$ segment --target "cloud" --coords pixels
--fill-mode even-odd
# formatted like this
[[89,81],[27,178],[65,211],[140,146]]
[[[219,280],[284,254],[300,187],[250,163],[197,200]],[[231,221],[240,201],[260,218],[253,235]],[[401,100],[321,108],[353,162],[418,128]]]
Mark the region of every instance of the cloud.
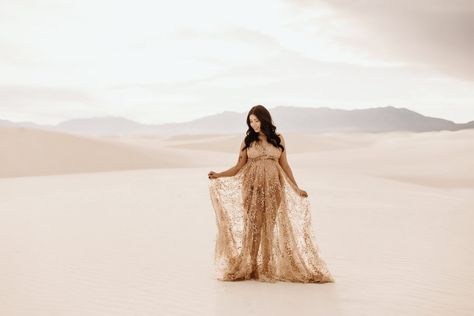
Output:
[[2,85],[4,86],[0,86],[0,100],[2,100],[2,104],[0,107],[6,104],[17,107],[27,106],[32,103],[53,102],[72,102],[70,101],[81,103],[93,103],[94,98],[87,93],[79,90],[64,88],[29,86],[18,86],[14,85],[8,86]]
[[[178,112],[167,111],[168,119],[178,121],[185,115],[190,118],[199,116],[195,109],[195,104],[199,104],[200,115],[216,112],[218,108],[228,110],[241,111],[245,107],[260,103],[271,106],[285,105],[292,106],[328,106],[347,109],[389,105],[407,107],[425,114],[430,114],[430,107],[437,116],[446,117],[462,122],[473,119],[474,111],[468,111],[469,98],[474,98],[474,91],[470,82],[457,80],[446,77],[433,81],[434,71],[422,67],[408,66],[368,66],[337,62],[329,63],[306,57],[294,51],[282,49],[277,54],[259,63],[235,66],[215,75],[197,80],[189,80],[178,83],[154,83],[128,87],[119,85],[116,89],[137,89],[138,93],[136,99],[151,93],[159,100],[161,96],[185,96],[192,98],[193,102],[180,101],[177,107],[181,110],[179,116],[173,117]],[[159,108],[168,106],[157,101],[156,104]]]
[[[0,33],[0,114],[10,113],[17,117],[50,120],[106,114],[119,115],[149,123],[181,121],[224,110],[240,111],[253,104],[309,106],[359,106],[423,104],[441,109],[446,104],[467,107],[472,105],[474,95],[473,82],[456,79],[470,77],[471,60],[466,60],[472,42],[462,40],[472,24],[463,14],[470,16],[466,2],[453,5],[436,0],[410,3],[405,1],[380,5],[373,1],[300,1],[274,0],[227,2],[208,0],[194,2],[183,0],[173,2],[142,0],[134,2],[106,0],[100,1],[47,0],[43,2],[28,0],[0,2],[0,27],[9,31]],[[442,28],[439,21],[449,20]]]
[[64,118],[81,116],[87,114],[94,113],[98,114],[101,110],[101,106],[93,94],[79,89],[59,87],[55,87],[18,85],[0,85],[0,119],[33,120],[40,118],[39,123],[56,123]]
[[374,58],[398,60],[433,67],[449,75],[466,80],[474,80],[474,39],[474,2],[470,0],[457,0],[453,1],[435,0],[421,0],[411,1],[407,0],[389,1],[365,0],[356,1],[338,0],[302,1],[291,1],[294,5],[302,10],[308,10],[315,9],[318,4],[324,3],[330,6],[339,17],[345,19],[347,23],[359,31],[352,30],[349,35],[339,34],[339,40],[358,49],[364,49]]

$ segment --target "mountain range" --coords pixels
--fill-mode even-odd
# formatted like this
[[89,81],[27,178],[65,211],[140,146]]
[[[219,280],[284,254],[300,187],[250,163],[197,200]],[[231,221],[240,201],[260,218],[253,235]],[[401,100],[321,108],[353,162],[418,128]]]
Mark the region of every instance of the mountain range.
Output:
[[[299,132],[308,133],[331,132],[378,132],[401,131],[422,132],[448,130],[454,131],[464,129],[474,128],[474,121],[463,123],[455,123],[449,120],[425,116],[406,108],[398,108],[391,106],[373,108],[349,110],[324,107],[315,108],[279,106],[269,109],[278,132]],[[248,112],[237,112],[225,111],[220,113],[185,122],[160,124],[144,124],[121,117],[110,116],[89,118],[81,118],[64,121],[56,125],[41,125],[30,122],[14,122],[0,119],[0,127],[6,126],[36,128],[73,133],[103,136],[110,135],[120,135],[138,133],[153,133],[169,135],[176,134],[213,134],[244,133],[247,129],[245,119]]]

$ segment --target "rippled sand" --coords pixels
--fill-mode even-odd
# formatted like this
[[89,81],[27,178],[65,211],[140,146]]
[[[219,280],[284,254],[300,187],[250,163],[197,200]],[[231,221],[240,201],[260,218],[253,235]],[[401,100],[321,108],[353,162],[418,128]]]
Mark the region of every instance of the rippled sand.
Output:
[[[261,283],[256,281],[222,282],[214,279],[212,260],[216,225],[207,190],[207,172],[230,167],[237,159],[231,142],[239,139],[239,135],[221,136],[159,138],[106,140],[131,150],[160,153],[165,161],[167,150],[180,157],[185,166],[166,167],[159,164],[160,156],[151,156],[157,164],[151,169],[99,172],[87,168],[88,157],[77,156],[75,173],[39,176],[5,177],[0,180],[0,315],[316,315],[472,315],[474,311],[472,296],[474,292],[474,234],[471,226],[474,221],[474,133],[470,131],[420,134],[400,133],[345,135],[287,135],[288,157],[298,184],[309,193],[315,235],[322,254],[336,279],[334,284]],[[219,161],[206,160],[206,150],[221,154]],[[62,149],[63,144],[43,141],[43,145]],[[18,171],[28,158],[16,160]],[[57,163],[65,161],[50,153]],[[0,158],[5,171],[5,158]],[[209,145],[193,147],[201,142]],[[46,150],[41,157],[49,157]]]

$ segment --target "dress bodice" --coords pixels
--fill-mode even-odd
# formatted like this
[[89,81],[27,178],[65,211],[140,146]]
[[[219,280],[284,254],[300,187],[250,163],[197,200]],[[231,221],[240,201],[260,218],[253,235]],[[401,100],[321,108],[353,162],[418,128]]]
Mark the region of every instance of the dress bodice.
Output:
[[279,159],[281,155],[282,149],[278,147],[278,148],[269,143],[265,142],[261,142],[259,143],[255,141],[250,144],[250,145],[247,149],[247,155],[249,159],[258,159],[267,158],[275,160]]

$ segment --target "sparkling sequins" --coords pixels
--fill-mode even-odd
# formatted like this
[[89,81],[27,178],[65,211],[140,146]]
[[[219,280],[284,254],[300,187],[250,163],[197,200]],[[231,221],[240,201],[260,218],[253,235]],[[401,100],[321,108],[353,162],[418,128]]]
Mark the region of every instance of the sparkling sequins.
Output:
[[215,270],[217,279],[230,281],[252,279],[268,282],[282,281],[322,283],[335,281],[326,266],[313,239],[309,200],[298,194],[278,162],[282,150],[270,144],[254,144],[247,149],[248,161],[235,176],[210,179],[209,190],[212,203],[216,215],[217,233],[215,248]]

